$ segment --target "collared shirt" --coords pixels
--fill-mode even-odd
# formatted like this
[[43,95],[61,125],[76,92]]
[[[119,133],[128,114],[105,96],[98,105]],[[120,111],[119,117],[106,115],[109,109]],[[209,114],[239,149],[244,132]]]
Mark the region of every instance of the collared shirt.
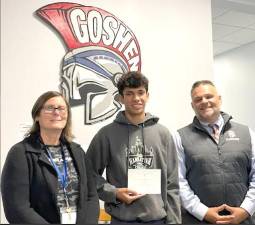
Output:
[[[217,125],[218,125],[219,131],[221,134],[221,131],[224,125],[224,120],[221,114],[218,119],[213,123]],[[213,131],[211,127],[209,127],[209,123],[207,123],[200,121],[200,123],[203,127],[204,128],[207,130],[210,135],[214,134],[213,133]]]
[[[181,138],[178,132],[173,132],[173,136],[177,151],[179,162],[179,176],[180,194],[183,207],[190,213],[198,219],[202,221],[208,211],[208,207],[202,203],[197,195],[195,195],[188,182],[186,178],[186,173],[185,158],[184,149],[182,145]],[[251,139],[252,149],[251,170],[249,176],[250,179],[249,188],[246,194],[245,198],[240,206],[240,207],[244,209],[252,216],[255,211],[255,132],[249,128]],[[224,123],[222,116],[221,115],[215,123],[219,126],[220,133],[223,127]],[[203,127],[211,134],[212,133],[212,129],[208,127],[208,123],[200,122]]]

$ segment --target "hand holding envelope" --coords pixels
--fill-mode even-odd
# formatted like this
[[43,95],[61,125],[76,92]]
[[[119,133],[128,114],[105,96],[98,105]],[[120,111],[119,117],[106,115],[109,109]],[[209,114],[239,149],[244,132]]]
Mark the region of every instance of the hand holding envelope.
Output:
[[117,199],[128,204],[129,204],[147,194],[161,194],[161,170],[159,169],[129,169],[128,172],[128,188],[118,188],[116,194]]
[[139,194],[135,191],[132,190],[128,188],[118,188],[116,194],[117,199],[127,204],[130,204],[137,199],[145,195],[143,194]]

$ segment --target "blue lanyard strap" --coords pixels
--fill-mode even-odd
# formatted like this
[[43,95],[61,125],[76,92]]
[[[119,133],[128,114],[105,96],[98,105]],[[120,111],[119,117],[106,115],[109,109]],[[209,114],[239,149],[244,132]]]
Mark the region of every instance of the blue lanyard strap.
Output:
[[52,155],[47,146],[46,149],[49,156],[49,158],[57,174],[57,175],[61,182],[61,185],[64,191],[65,194],[66,192],[66,190],[65,189],[68,183],[67,180],[68,176],[67,171],[67,163],[65,159],[65,155],[62,145],[61,147],[61,153],[63,157],[63,160],[64,168],[61,172],[60,170],[61,169],[57,166],[52,157]]

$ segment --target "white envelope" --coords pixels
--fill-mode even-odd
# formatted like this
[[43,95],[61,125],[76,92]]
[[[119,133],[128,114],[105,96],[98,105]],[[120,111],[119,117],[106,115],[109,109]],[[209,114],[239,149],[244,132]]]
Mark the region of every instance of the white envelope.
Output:
[[137,192],[140,194],[161,194],[161,169],[128,169],[128,188]]

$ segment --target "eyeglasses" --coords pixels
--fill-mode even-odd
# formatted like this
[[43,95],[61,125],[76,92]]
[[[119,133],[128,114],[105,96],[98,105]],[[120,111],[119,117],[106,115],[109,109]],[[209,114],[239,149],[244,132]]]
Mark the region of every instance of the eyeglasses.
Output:
[[66,113],[67,110],[65,106],[58,106],[56,107],[52,105],[47,105],[49,106],[44,106],[43,109],[45,113],[52,113],[56,111],[57,109],[59,113],[62,114]]

